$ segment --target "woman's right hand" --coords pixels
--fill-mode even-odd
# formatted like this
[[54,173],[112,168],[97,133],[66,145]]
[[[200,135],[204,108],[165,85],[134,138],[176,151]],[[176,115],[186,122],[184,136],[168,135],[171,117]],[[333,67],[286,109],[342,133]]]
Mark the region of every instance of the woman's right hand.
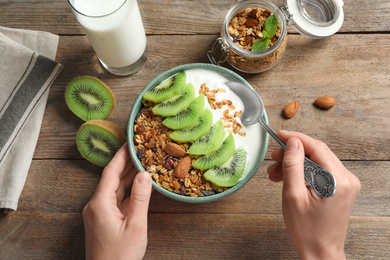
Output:
[[[326,144],[301,133],[295,132],[280,131],[278,134],[281,139],[287,143],[286,150],[280,149],[273,152],[271,157],[277,162],[268,168],[269,179],[276,182],[283,181],[282,205],[284,221],[289,235],[296,247],[299,255],[302,259],[345,259],[344,250],[344,244],[348,226],[349,218],[355,201],[360,190],[360,183],[356,176],[346,169],[334,153],[330,150]],[[336,192],[334,196],[329,198],[321,198],[309,187],[305,186],[304,171],[304,160],[305,154],[309,156],[311,160],[322,166],[334,175],[336,182]]]

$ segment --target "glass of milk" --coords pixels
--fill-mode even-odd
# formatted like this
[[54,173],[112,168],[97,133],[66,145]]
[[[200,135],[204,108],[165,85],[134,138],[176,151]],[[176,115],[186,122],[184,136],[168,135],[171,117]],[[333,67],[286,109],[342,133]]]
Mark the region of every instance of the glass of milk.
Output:
[[138,71],[147,59],[146,52],[146,36],[138,5],[136,0],[67,0],[80,24],[84,27],[87,36],[101,63],[107,70],[113,74],[122,76],[132,74]]

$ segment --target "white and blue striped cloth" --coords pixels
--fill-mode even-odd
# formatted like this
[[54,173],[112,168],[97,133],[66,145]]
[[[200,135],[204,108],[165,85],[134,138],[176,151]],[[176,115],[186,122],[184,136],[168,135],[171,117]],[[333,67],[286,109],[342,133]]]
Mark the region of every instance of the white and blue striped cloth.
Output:
[[59,37],[50,33],[36,31],[6,28],[0,26],[0,209],[16,211],[19,199],[28,173],[39,134],[50,87],[62,68],[60,64],[54,61],[57,49]]

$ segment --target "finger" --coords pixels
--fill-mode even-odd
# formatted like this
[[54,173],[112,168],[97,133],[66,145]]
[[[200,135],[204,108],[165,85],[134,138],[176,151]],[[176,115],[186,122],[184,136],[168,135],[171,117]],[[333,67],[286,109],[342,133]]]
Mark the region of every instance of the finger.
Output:
[[117,152],[113,158],[110,162],[104,169],[102,173],[102,176],[94,195],[98,197],[101,196],[106,199],[109,195],[115,194],[119,186],[121,177],[124,173],[124,170],[130,157],[126,142]]
[[284,153],[284,149],[280,148],[276,150],[271,153],[271,158],[276,161],[278,162],[282,162],[283,161]]
[[117,196],[117,205],[120,205],[122,202],[126,193],[126,191],[130,186],[132,184],[135,177],[137,173],[137,169],[131,162],[131,167],[129,170],[128,169],[126,174],[121,180],[119,186],[116,192]]
[[304,180],[304,150],[302,142],[296,137],[291,137],[287,142],[283,161],[282,165],[283,175],[283,192],[286,194],[298,194],[304,191],[307,191]]
[[282,163],[281,162],[277,162],[268,167],[267,171],[269,175],[269,179],[272,181],[277,182],[279,182],[283,180],[282,165]]
[[137,174],[134,180],[131,193],[128,213],[127,217],[127,226],[134,224],[139,227],[146,227],[147,221],[147,216],[149,205],[150,198],[152,190],[152,181],[150,176],[148,172],[142,171]]
[[281,139],[285,141],[292,137],[296,137],[301,140],[304,147],[305,152],[309,157],[310,159],[326,168],[330,170],[329,168],[335,163],[341,163],[337,157],[329,148],[326,144],[320,141],[306,135],[298,132],[280,130],[278,134]]

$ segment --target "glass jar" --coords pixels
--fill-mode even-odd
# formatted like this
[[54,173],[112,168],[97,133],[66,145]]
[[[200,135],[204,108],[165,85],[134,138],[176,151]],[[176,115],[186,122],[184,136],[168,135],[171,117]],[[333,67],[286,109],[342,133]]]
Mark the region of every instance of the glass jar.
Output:
[[[234,5],[228,12],[225,17],[222,29],[221,36],[217,38],[212,48],[207,54],[211,63],[218,65],[226,61],[233,67],[240,71],[248,73],[260,73],[270,69],[280,61],[285,51],[287,43],[287,24],[291,25],[301,34],[311,38],[322,38],[327,37],[335,33],[341,28],[344,17],[342,9],[343,4],[342,0],[286,0],[285,6],[279,7],[267,1],[257,0],[245,0]],[[262,51],[254,51],[246,50],[236,45],[235,40],[229,33],[229,24],[232,18],[239,12],[243,10],[256,8],[267,10],[276,15],[278,22],[278,29],[275,35],[279,38],[270,47]]]

